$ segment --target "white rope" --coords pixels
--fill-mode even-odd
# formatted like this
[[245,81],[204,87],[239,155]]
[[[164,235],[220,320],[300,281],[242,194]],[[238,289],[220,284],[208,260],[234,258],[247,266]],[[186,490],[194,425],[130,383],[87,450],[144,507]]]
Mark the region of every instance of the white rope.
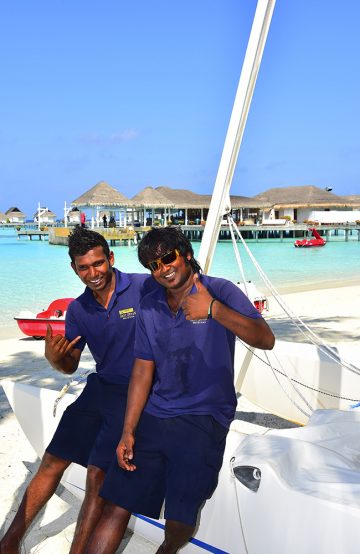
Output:
[[265,352],[265,356],[274,376],[279,385],[282,389],[284,393],[300,412],[304,414],[308,418],[315,411],[308,402],[305,396],[300,392],[291,378],[288,374],[284,367],[274,353],[273,354],[280,366],[284,375],[288,382],[291,387],[309,409],[311,413],[309,413],[298,404],[290,395],[282,384],[270,360],[267,352]]
[[320,351],[336,363],[344,367],[354,373],[360,375],[360,368],[342,358],[336,351],[334,348],[326,344],[319,336],[315,334],[302,319],[295,314],[286,304],[265,273],[257,261],[248,247],[232,217],[228,216],[229,224],[233,226],[243,245],[246,251],[262,279],[273,295],[274,298],[287,315],[288,315],[294,324],[302,334],[308,338],[314,345],[318,346]]
[[246,283],[245,273],[240,255],[239,250],[236,245],[236,240],[234,234],[233,228],[231,224],[231,218],[230,214],[227,214],[227,219],[231,236],[234,249],[235,256],[241,273],[242,279],[244,285],[245,291],[246,296],[249,297],[248,290]]
[[[239,251],[236,241],[231,222],[232,218],[231,218],[230,214],[227,214],[227,219],[228,223],[235,254],[241,273],[243,281],[245,288],[245,292],[248,297],[248,291],[247,291],[245,275],[242,262]],[[290,401],[295,405],[297,409],[307,417],[310,417],[310,414],[300,406],[290,395],[283,385],[278,377],[274,368],[270,360],[267,352],[264,353],[266,357],[268,365],[271,369],[274,377],[278,384],[281,388]],[[311,414],[314,411],[307,401],[303,394],[299,391],[286,370],[285,369],[276,356],[275,358],[280,366],[284,375],[290,386],[310,410]]]

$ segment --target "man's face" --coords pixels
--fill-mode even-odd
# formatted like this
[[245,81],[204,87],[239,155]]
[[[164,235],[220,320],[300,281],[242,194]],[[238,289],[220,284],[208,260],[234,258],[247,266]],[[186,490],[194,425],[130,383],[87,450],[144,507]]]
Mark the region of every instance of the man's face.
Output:
[[[157,282],[164,287],[170,290],[174,290],[183,286],[188,280],[192,274],[191,266],[188,262],[192,256],[189,253],[185,258],[179,253],[171,263],[166,263],[159,258],[160,261],[157,269],[152,271],[152,275]],[[162,257],[166,256],[168,253],[167,251]]]
[[106,289],[111,283],[113,275],[112,267],[114,263],[114,255],[112,251],[108,260],[105,254],[102,246],[98,246],[81,256],[76,256],[74,262],[70,264],[77,275],[78,275],[82,282],[95,292],[102,291]]

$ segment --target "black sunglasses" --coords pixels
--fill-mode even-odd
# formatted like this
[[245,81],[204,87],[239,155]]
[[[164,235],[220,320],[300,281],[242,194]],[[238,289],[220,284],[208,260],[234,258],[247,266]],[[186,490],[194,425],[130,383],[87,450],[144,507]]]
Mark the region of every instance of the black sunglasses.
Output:
[[167,265],[172,263],[176,260],[179,255],[180,257],[180,252],[176,249],[174,249],[163,256],[157,259],[152,261],[147,264],[150,270],[153,272],[157,271],[160,267],[161,263],[163,265]]

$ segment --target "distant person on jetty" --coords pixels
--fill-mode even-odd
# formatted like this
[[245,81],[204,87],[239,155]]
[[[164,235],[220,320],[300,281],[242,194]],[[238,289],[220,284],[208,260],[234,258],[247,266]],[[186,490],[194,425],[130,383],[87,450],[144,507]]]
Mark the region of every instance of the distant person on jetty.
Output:
[[71,462],[75,462],[87,468],[86,494],[80,512],[71,549],[71,554],[79,554],[83,552],[89,536],[101,513],[104,502],[98,495],[104,476],[113,457],[122,432],[129,377],[134,361],[133,351],[134,347],[135,325],[140,300],[143,295],[157,287],[151,276],[143,274],[129,274],[121,272],[114,268],[114,254],[109,249],[107,242],[100,234],[77,226],[69,238],[69,253],[72,268],[86,286],[85,292],[70,304],[66,316],[66,337],[54,336],[49,324],[45,344],[45,356],[55,369],[66,374],[73,374],[78,367],[83,349],[87,343],[96,363],[96,372],[89,375],[86,386],[76,401],[66,409],[51,442],[47,448],[38,471],[28,486],[16,515],[0,544],[0,554],[19,554],[21,541],[27,529],[41,509],[55,492],[64,472]]
[[86,216],[85,212],[81,212],[80,215],[81,227],[85,227],[86,225]]
[[165,539],[156,553],[175,554],[190,538],[194,532],[199,510],[216,488],[229,426],[234,417],[236,405],[236,396],[234,386],[234,352],[236,335],[252,347],[271,349],[274,344],[274,336],[267,324],[248,299],[237,286],[227,280],[202,275],[198,262],[194,259],[192,246],[180,229],[171,227],[152,229],[139,244],[138,256],[143,266],[150,269],[155,280],[161,287],[142,299],[138,314],[135,343],[135,362],[130,383],[123,434],[117,449],[117,455],[107,473],[101,494],[108,502],[86,549],[86,554],[113,554],[121,541],[131,512],[158,519],[165,498]]
[[102,218],[103,220],[103,227],[106,228],[107,228],[107,217],[105,213]]

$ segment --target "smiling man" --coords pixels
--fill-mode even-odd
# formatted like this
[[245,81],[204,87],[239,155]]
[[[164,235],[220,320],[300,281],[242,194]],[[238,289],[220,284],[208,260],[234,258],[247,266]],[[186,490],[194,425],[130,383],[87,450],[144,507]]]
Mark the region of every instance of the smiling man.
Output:
[[98,495],[106,471],[113,457],[121,434],[129,379],[134,360],[133,354],[135,325],[141,295],[154,290],[155,282],[149,275],[123,273],[114,268],[114,254],[109,249],[108,243],[100,234],[77,226],[69,238],[69,253],[72,268],[86,286],[85,292],[70,304],[66,316],[66,336],[53,335],[49,325],[45,342],[45,356],[55,369],[66,374],[73,374],[78,367],[83,349],[87,344],[96,363],[96,372],[89,375],[86,386],[76,401],[66,409],[51,442],[47,448],[38,471],[28,486],[18,511],[9,529],[0,544],[0,554],[18,554],[23,536],[36,515],[54,493],[66,468],[74,461],[87,468],[86,496],[79,515],[73,543],[70,552],[78,554],[83,552],[90,533],[101,514],[103,501]]
[[130,511],[154,518],[158,518],[165,499],[165,539],[157,553],[173,554],[186,543],[193,534],[200,508],[215,490],[222,462],[228,428],[235,414],[236,398],[233,380],[235,340],[237,336],[253,347],[271,349],[274,344],[274,337],[269,327],[239,288],[228,280],[205,276],[194,258],[192,246],[181,230],[174,228],[152,229],[141,241],[138,252],[141,263],[151,270],[154,280],[162,287],[145,296],[141,302],[137,322],[135,345],[135,360],[129,390],[123,434],[117,449],[117,454],[107,474],[101,494],[108,501],[86,551],[89,554],[113,554],[121,540]]

